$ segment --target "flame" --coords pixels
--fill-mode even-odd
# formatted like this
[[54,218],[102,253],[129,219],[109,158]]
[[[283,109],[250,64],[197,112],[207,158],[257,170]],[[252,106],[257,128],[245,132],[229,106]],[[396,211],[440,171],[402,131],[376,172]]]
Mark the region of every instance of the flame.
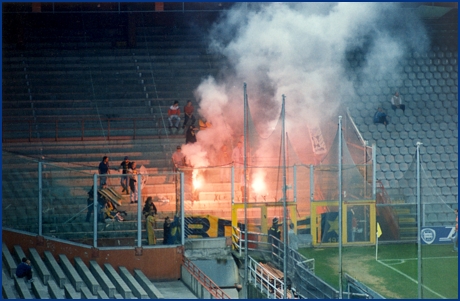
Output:
[[204,180],[203,177],[198,175],[198,170],[194,169],[192,175],[192,181],[194,190],[196,190],[200,189],[203,185]]
[[262,177],[256,177],[253,181],[251,186],[254,192],[258,194],[263,194],[261,193],[266,192],[266,186],[265,182]]

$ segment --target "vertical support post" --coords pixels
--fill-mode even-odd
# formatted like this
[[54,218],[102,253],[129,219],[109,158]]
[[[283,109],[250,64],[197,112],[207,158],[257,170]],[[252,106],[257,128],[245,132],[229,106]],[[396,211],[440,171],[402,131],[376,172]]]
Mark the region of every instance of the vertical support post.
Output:
[[376,145],[374,142],[372,145],[372,184],[372,199],[375,200],[376,198]]
[[43,201],[42,197],[43,193],[42,182],[43,178],[42,177],[42,163],[40,160],[38,163],[38,211],[38,223],[39,221],[38,228],[38,235],[42,236],[43,218]]
[[244,154],[244,173],[243,177],[244,189],[244,196],[243,194],[244,202],[244,222],[245,228],[244,226],[245,240],[245,256],[244,277],[245,281],[244,282],[244,298],[248,300],[248,269],[247,265],[248,261],[248,235],[247,212],[247,182],[246,184],[247,170],[247,142],[248,120],[248,107],[247,90],[247,86],[244,82],[244,141],[243,145],[244,149],[243,148]]
[[338,137],[339,137],[338,150],[338,193],[339,211],[338,215],[339,223],[339,299],[343,299],[342,276],[342,239],[343,235],[342,218],[342,164],[342,116],[339,116]]
[[184,191],[184,173],[182,172],[180,172],[180,199],[181,219],[181,245],[185,245],[185,209],[184,202],[185,204]]
[[[283,275],[287,275],[288,249],[287,221],[287,209],[286,204],[287,200],[286,193],[287,186],[286,181],[286,158],[285,125],[285,96],[283,93],[282,98],[282,141],[282,151],[283,173],[283,243],[284,241],[283,248],[284,255],[283,258]],[[287,289],[286,285],[287,281],[287,277],[284,277],[283,292],[283,299],[287,299]]]
[[297,165],[294,165],[293,168],[293,199],[294,197],[293,201],[296,202],[297,200]]
[[231,200],[232,204],[234,204],[235,196],[234,185],[235,187],[234,182],[234,165],[232,165],[231,170]]
[[312,165],[310,165],[310,208],[311,206],[311,202],[315,201],[314,200],[314,166]]
[[93,217],[94,215],[93,222],[93,247],[97,249],[97,226],[99,213],[97,204],[98,204],[98,197],[97,199],[98,188],[97,184],[98,178],[98,174],[94,174],[93,177]]
[[137,174],[138,195],[137,210],[137,247],[141,247],[142,245],[142,230],[141,203],[142,198],[141,191],[141,174]]
[[418,252],[417,261],[418,291],[418,299],[422,299],[422,278],[421,276],[422,272],[421,249],[421,213],[420,182],[420,146],[422,145],[421,141],[416,143],[417,148],[416,155],[416,166],[417,186],[416,190],[417,200],[417,242]]

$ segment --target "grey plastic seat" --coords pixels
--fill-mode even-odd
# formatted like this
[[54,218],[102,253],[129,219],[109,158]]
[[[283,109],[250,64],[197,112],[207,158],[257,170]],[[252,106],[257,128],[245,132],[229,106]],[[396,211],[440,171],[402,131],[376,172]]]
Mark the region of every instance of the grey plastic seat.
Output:
[[427,163],[426,165],[428,170],[431,171],[436,170],[437,168],[435,163],[431,162],[427,162]]
[[394,163],[394,156],[392,155],[386,155],[386,163],[390,164]]
[[429,154],[434,154],[436,151],[435,147],[431,146],[427,146],[429,147],[426,147],[426,152]]
[[381,149],[382,147],[386,147],[385,141],[383,140],[377,140],[376,143],[377,148]]
[[408,148],[406,146],[403,146],[399,147],[400,154],[403,155],[407,155],[408,153]]
[[435,163],[439,162],[440,160],[440,156],[437,154],[432,154],[431,156],[431,160]]
[[426,123],[431,124],[436,121],[435,118],[436,117],[431,116],[427,116],[425,120]]
[[404,130],[400,132],[400,139],[404,140],[403,141],[407,139],[408,137],[408,135],[407,130],[409,130],[409,129],[405,129],[404,127]]
[[426,117],[422,115],[420,115],[417,117],[417,121],[421,124],[425,123],[426,121]]
[[395,156],[399,154],[400,154],[400,149],[398,147],[394,146],[390,148],[390,151],[391,155]]
[[386,147],[382,147],[381,150],[381,154],[385,156],[389,155],[390,153],[390,149]]
[[394,180],[394,173],[392,171],[388,171],[386,172],[385,173],[385,177],[387,181]]
[[450,173],[449,170],[445,169],[443,169],[439,168],[439,165],[438,168],[438,170],[441,170],[441,177],[447,180],[447,179],[451,179]]
[[[445,186],[447,187],[442,187],[441,192],[444,197],[446,197],[451,194],[451,192],[450,187]],[[447,181],[446,182],[447,184]]]
[[410,131],[409,131],[408,135],[410,139],[417,139],[418,135],[416,134],[418,133],[412,130]]
[[449,154],[444,153],[443,152],[440,156],[441,161],[444,162],[448,162],[450,161]]
[[[450,178],[446,178],[445,180],[446,182],[446,186],[449,187],[454,187],[455,185],[455,181],[454,179],[449,177]],[[448,194],[451,194],[451,192],[450,190]]]
[[395,146],[394,140],[393,139],[389,139],[387,140],[386,141],[386,146],[389,148],[393,147],[394,146]]
[[442,140],[441,138],[441,145],[443,146],[444,150],[445,153],[449,155],[450,154],[454,151],[453,150],[452,146],[448,145],[448,140],[447,138],[443,138]]
[[385,131],[386,132],[382,132],[381,136],[382,134],[382,139],[386,139],[384,140],[390,139],[390,135],[389,132]]
[[[404,145],[404,143],[402,139],[395,139],[394,141],[394,145],[398,147],[399,148],[403,147]],[[388,147],[388,144],[387,145]]]
[[431,155],[426,153],[422,153],[420,157],[421,157],[421,161],[424,162],[428,162],[432,161]]
[[377,155],[376,158],[377,165],[378,164],[386,163],[385,162],[385,156],[381,155]]
[[433,131],[437,131],[439,128],[439,124],[435,123],[430,123],[431,130]]
[[439,170],[437,169],[433,170],[431,172],[431,176],[434,180],[435,179],[441,178],[441,174]]
[[439,144],[441,144],[443,146],[449,146],[449,139],[448,139],[444,137],[445,138],[440,138],[439,140]]
[[448,137],[449,144],[452,146],[456,146],[458,142],[458,139],[457,139],[453,137],[449,138]]
[[380,165],[380,169],[382,172],[386,172],[389,171],[389,164],[385,163],[384,163]]
[[394,156],[394,161],[399,164],[400,163],[404,162],[404,158],[401,154],[397,154],[399,155]]
[[437,187],[441,187],[441,188],[446,186],[445,179],[441,178],[437,178],[439,179],[436,179],[436,183]]
[[384,178],[384,172],[379,170],[377,170],[376,173],[376,178],[380,180]]
[[372,139],[376,140],[377,141],[381,139],[381,133],[377,131],[374,131],[372,134]]

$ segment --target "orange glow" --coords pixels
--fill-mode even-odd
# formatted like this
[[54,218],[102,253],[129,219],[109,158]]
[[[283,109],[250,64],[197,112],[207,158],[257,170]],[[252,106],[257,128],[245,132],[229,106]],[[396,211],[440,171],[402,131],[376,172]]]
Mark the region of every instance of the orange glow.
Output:
[[200,189],[203,185],[204,181],[203,177],[198,175],[198,170],[194,170],[192,175],[192,179],[193,185],[194,190]]
[[253,181],[251,186],[254,192],[258,194],[264,194],[266,191],[266,185],[262,177],[258,178],[255,178]]

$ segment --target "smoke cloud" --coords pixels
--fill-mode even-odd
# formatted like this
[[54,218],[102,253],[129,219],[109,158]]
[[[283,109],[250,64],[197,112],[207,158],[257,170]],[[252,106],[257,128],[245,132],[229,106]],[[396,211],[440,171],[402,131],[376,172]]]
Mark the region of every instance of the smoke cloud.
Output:
[[[271,134],[278,120],[281,109],[282,95],[286,95],[286,130],[296,149],[302,152],[311,153],[308,131],[308,127],[320,127],[324,135],[328,135],[328,125],[331,121],[336,124],[340,105],[348,105],[357,97],[355,89],[363,85],[374,85],[376,75],[389,76],[395,79],[395,90],[399,79],[398,62],[410,51],[424,52],[429,43],[421,22],[414,16],[400,8],[398,3],[236,3],[233,8],[223,13],[209,32],[209,51],[222,57],[220,74],[215,78],[211,77],[204,79],[194,93],[199,105],[198,113],[213,124],[212,128],[199,132],[197,136],[200,152],[206,152],[210,164],[215,164],[214,157],[222,145],[228,145],[230,152],[243,133],[243,83],[247,83],[249,104],[252,118],[260,135],[265,137]],[[362,64],[352,71],[347,64],[347,56],[351,53],[360,53]],[[264,146],[265,156],[279,157],[279,147]],[[203,155],[194,162],[187,152],[193,164],[202,165]]]

